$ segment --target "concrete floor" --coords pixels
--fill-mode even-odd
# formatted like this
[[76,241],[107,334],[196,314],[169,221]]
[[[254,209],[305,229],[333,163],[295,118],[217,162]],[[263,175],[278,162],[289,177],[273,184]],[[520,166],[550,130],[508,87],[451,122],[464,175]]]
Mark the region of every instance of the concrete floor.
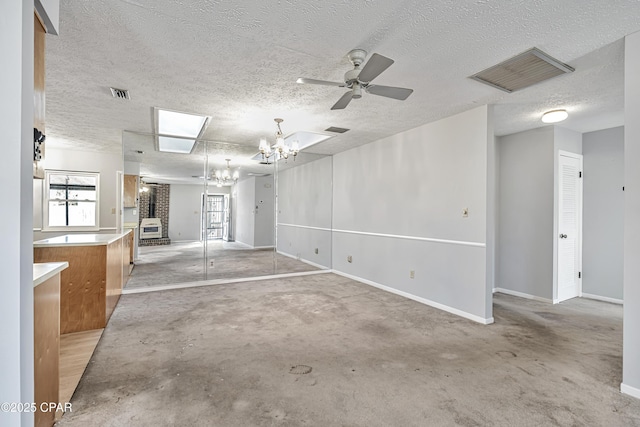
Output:
[[640,426],[640,401],[618,392],[621,378],[622,306],[578,298],[556,306],[496,293],[494,305],[495,324],[485,326],[333,274],[319,275],[157,292],[123,296],[73,398],[73,412],[65,414],[58,426],[456,426]]
[[232,279],[288,273],[294,273],[319,270],[315,267],[301,261],[279,254],[274,258],[274,249],[252,249],[237,242],[225,242],[221,240],[212,240],[207,243],[207,260],[205,264],[203,243],[198,241],[173,243],[165,246],[148,246],[139,248],[139,256],[126,287],[128,289],[143,288],[153,286],[221,279]]

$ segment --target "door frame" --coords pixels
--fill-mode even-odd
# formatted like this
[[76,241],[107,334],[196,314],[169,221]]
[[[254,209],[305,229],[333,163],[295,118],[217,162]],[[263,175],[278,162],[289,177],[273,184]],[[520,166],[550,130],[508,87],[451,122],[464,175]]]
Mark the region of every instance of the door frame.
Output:
[[[578,236],[578,243],[577,247],[579,264],[579,271],[583,272],[583,260],[582,256],[583,250],[583,182],[584,175],[583,160],[583,155],[579,153],[570,152],[562,150],[558,150],[554,160],[555,165],[554,170],[555,177],[554,182],[554,210],[553,243],[553,303],[556,304],[562,302],[558,297],[558,282],[559,272],[558,259],[559,255],[558,248],[559,237],[560,179],[560,157],[569,157],[579,161],[579,169],[582,174],[578,182],[578,191],[579,205],[577,222]],[[578,293],[577,297],[582,297],[582,276],[578,280]]]

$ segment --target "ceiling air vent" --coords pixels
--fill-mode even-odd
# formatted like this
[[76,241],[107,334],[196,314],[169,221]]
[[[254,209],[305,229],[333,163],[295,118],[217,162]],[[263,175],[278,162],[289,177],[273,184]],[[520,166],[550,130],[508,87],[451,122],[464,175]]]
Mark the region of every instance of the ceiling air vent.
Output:
[[563,74],[573,72],[573,68],[555,59],[535,47],[514,57],[469,77],[480,82],[510,93],[533,85]]
[[129,93],[129,91],[124,89],[119,89],[111,87],[110,89],[113,97],[115,98],[131,100]]
[[337,127],[333,127],[333,126],[326,129],[324,130],[328,132],[339,133],[344,133],[348,131],[349,129]]

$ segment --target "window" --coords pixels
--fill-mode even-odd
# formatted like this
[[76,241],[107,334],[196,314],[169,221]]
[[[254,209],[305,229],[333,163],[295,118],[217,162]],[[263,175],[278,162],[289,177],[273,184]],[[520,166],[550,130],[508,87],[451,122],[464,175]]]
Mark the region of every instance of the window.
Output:
[[50,171],[45,172],[45,187],[43,205],[43,230],[99,230],[99,174],[86,172]]

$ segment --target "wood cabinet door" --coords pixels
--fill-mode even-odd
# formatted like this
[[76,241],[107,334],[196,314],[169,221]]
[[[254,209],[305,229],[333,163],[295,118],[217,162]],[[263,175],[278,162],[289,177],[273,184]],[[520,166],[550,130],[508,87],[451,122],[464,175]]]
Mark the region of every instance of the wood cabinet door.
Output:
[[138,197],[138,190],[137,192],[138,184],[138,175],[124,175],[124,197],[123,199],[124,207],[137,207]]

